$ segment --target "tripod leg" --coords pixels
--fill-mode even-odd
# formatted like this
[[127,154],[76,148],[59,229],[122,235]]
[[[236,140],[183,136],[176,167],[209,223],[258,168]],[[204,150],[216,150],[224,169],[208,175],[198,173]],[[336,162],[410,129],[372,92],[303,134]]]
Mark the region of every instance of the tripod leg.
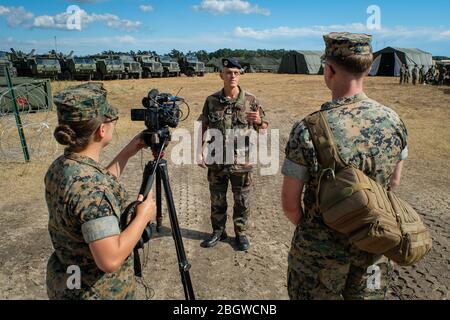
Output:
[[161,204],[162,200],[161,195],[161,174],[159,168],[157,168],[156,173],[156,195],[157,215],[157,224],[156,229],[158,233],[161,231],[162,221],[163,220],[162,213],[162,208]]
[[179,265],[179,269],[180,273],[186,300],[195,300],[195,297],[189,272],[191,266],[188,262],[186,256],[182,239],[172,193],[170,185],[168,171],[167,166],[167,162],[164,160],[160,162],[159,167],[166,197],[170,221],[172,229],[172,234],[174,239]]

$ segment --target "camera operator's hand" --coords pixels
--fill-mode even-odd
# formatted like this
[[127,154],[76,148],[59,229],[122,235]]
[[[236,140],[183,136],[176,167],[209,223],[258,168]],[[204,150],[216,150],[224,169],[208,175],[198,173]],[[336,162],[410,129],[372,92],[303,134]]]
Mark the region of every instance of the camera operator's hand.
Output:
[[203,154],[199,154],[197,157],[197,165],[202,168],[205,169],[207,168],[204,158]]
[[129,157],[133,157],[138,152],[142,149],[148,147],[144,141],[143,136],[143,132],[141,132],[131,140],[125,148]]
[[153,194],[151,191],[144,202],[144,197],[143,195],[139,195],[138,197],[138,201],[143,201],[142,203],[137,206],[136,211],[136,217],[142,217],[146,220],[147,224],[148,222],[156,220],[156,213],[157,209],[155,200],[154,199]]
[[140,133],[129,142],[113,160],[108,166],[107,169],[111,174],[118,178],[120,178],[121,175],[129,159],[135,155],[139,151],[147,146],[144,141],[143,137],[143,133]]

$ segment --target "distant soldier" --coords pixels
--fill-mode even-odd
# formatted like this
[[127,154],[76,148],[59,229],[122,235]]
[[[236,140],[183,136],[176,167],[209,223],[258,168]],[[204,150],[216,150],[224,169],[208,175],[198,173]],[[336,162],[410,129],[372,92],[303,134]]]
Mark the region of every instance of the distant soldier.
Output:
[[[234,136],[230,147],[227,142],[229,138],[229,132],[248,132],[252,130],[257,131],[268,128],[268,123],[265,119],[265,114],[259,102],[255,96],[244,90],[239,85],[242,66],[237,61],[231,58],[222,60],[223,68],[220,75],[224,85],[223,89],[215,93],[207,98],[199,119],[202,123],[202,138],[207,129],[212,129],[222,135],[221,139],[214,137],[206,143],[211,144],[219,140],[224,142],[222,153],[223,157],[223,163],[207,163],[202,154],[198,154],[198,165],[203,168],[208,167],[208,177],[211,200],[211,219],[213,234],[200,245],[206,248],[215,246],[218,242],[227,238],[226,228],[227,214],[227,190],[230,183],[234,198],[233,218],[236,243],[239,251],[245,251],[249,249],[250,243],[245,233],[247,229],[250,210],[249,202],[252,183],[252,165],[248,163],[241,163],[238,155],[243,155],[246,161],[249,148],[246,138],[243,146],[236,142]],[[233,159],[228,163],[227,155],[231,153]],[[226,148],[235,148],[231,152],[227,152]]]
[[434,84],[435,82],[435,75],[436,77],[435,67],[433,66],[431,66],[428,71],[425,78],[427,84]]
[[426,66],[422,65],[419,71],[419,84],[424,84],[425,78],[425,67]]
[[414,65],[414,67],[412,71],[412,84],[415,85],[417,84],[417,81],[419,77],[419,70],[417,65]]
[[405,64],[402,64],[401,68],[400,69],[400,85],[404,84],[405,82],[406,68]]
[[445,69],[441,64],[439,67],[439,73],[437,77],[438,86],[439,85],[443,85],[444,83],[445,73]]
[[404,82],[407,84],[409,84],[410,79],[411,77],[411,73],[409,69],[408,65],[405,65],[405,78]]

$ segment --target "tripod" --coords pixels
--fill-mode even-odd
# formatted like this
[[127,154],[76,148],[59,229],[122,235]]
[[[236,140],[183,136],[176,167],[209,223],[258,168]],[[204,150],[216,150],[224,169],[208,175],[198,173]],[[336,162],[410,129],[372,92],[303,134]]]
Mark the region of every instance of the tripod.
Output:
[[189,272],[191,265],[188,263],[185,252],[174,203],[172,191],[170,186],[167,161],[163,159],[164,155],[164,150],[171,136],[166,136],[161,143],[151,143],[149,144],[155,160],[149,161],[145,167],[140,193],[146,198],[149,193],[156,176],[156,194],[157,216],[157,231],[160,232],[162,221],[162,209],[161,202],[162,198],[161,189],[161,184],[163,185],[166,197],[168,212],[171,225],[173,239],[174,239],[180,273],[186,300],[195,300],[195,297]]

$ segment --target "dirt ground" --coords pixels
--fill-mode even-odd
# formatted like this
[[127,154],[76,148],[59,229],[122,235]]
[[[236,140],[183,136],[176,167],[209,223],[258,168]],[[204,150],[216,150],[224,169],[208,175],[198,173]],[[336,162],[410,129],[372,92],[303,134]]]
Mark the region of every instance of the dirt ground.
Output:
[[[174,166],[169,157],[169,171],[174,198],[188,260],[192,265],[190,273],[197,299],[288,299],[286,283],[287,256],[294,229],[285,218],[280,207],[281,174],[266,176],[255,175],[252,193],[252,212],[248,234],[252,245],[248,252],[237,252],[232,241],[219,243],[214,249],[202,249],[199,244],[211,231],[209,213],[209,193],[205,171],[193,165]],[[409,157],[407,161],[399,194],[423,214],[434,238],[434,248],[417,266],[406,268],[396,267],[394,280],[389,299],[448,299],[450,284],[450,196],[450,163],[448,159],[450,152],[450,87],[399,86],[396,78],[368,78],[365,92],[371,97],[396,110],[404,120],[409,131]],[[43,177],[50,163],[57,155],[33,160],[30,164],[7,161],[0,162],[0,299],[46,299],[45,280],[46,261],[53,251],[47,229],[48,214],[44,197]],[[271,128],[280,130],[280,167],[284,159],[284,149],[292,124],[316,109],[331,97],[321,76],[247,74],[242,77],[241,84],[260,99],[265,109]],[[192,132],[206,96],[220,89],[221,83],[216,73],[202,78],[185,78],[106,81],[110,102],[119,108],[121,116],[114,141],[103,156],[102,163],[107,164],[120,149],[136,134],[143,129],[143,123],[132,123],[129,119],[130,108],[137,107],[150,88],[156,87],[162,92],[176,93],[182,87],[180,95],[186,98],[191,107],[191,117],[179,126]],[[184,295],[178,270],[177,259],[166,211],[163,232],[150,242],[144,275],[150,290],[151,299],[183,299]],[[131,160],[121,180],[132,196],[137,195],[142,173],[142,167],[151,157],[145,152]],[[55,82],[53,86],[54,93],[73,83]],[[231,211],[230,205],[227,230],[233,237]],[[139,286],[139,298],[145,299],[144,290]],[[53,125],[56,118],[54,111],[50,117]]]

